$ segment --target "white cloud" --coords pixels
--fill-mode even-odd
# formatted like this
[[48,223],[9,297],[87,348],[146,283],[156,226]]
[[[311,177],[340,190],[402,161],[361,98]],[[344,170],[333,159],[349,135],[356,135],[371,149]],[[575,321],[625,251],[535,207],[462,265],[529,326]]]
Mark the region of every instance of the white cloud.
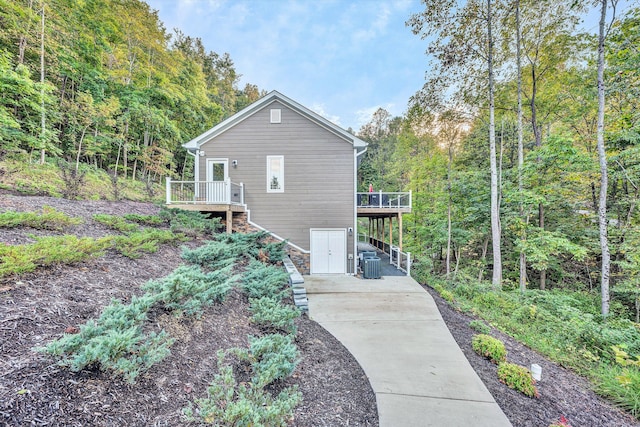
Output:
[[355,114],[357,122],[357,129],[359,129],[365,124],[369,122],[372,118],[374,113],[380,108],[382,108],[388,112],[393,116],[395,116],[394,109],[395,105],[391,103],[384,105],[377,105],[357,110]]
[[324,104],[314,104],[309,108],[313,111],[331,122],[339,126],[341,126],[340,122],[340,118],[339,116],[330,114],[326,112]]

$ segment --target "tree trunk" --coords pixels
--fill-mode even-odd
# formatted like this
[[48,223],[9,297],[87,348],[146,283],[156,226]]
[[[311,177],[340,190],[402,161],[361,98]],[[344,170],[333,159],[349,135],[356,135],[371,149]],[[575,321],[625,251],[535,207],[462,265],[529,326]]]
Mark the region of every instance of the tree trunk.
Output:
[[499,192],[496,153],[495,123],[493,57],[492,19],[491,10],[491,0],[487,0],[487,24],[488,46],[488,55],[489,105],[490,112],[489,117],[490,119],[489,128],[490,160],[491,176],[491,221],[493,264],[493,268],[492,283],[495,288],[500,288],[502,279],[501,238],[498,196]]
[[[523,126],[522,97],[522,78],[521,55],[521,35],[520,12],[520,0],[516,0],[516,45],[517,67],[517,119],[518,153],[518,190],[521,195],[523,191]],[[523,250],[520,252],[519,279],[519,287],[523,293],[526,288],[526,256]],[[524,210],[523,203],[520,202],[519,210],[521,219],[524,221]],[[525,225],[521,238],[526,241],[526,227]]]
[[446,265],[446,275],[447,281],[450,277],[450,273],[451,251],[452,229],[451,216],[452,203],[451,194],[451,174],[452,152],[451,142],[450,140],[449,145],[448,155],[449,154],[447,170],[448,190],[447,223],[448,221],[447,240]]
[[604,70],[605,27],[607,4],[607,0],[601,0],[601,14],[599,24],[598,57],[598,69],[597,73],[598,95],[597,141],[597,148],[599,159],[601,177],[600,178],[600,188],[598,212],[600,243],[602,255],[601,278],[601,310],[602,316],[606,318],[609,312],[609,286],[610,256],[608,244],[607,201],[608,178],[607,167],[607,162],[604,138],[604,123],[605,93]]
[[41,78],[41,91],[40,95],[41,99],[41,141],[40,164],[45,164],[45,145],[46,147],[45,132],[46,128],[44,90],[45,71],[44,52],[45,22],[45,6],[44,2],[42,6],[41,17]]
[[[539,209],[539,226],[541,230],[544,230],[545,225],[544,220],[544,214],[545,216],[544,208],[543,204],[540,203],[538,207]],[[546,289],[546,270],[541,270],[540,273],[540,280],[539,287],[542,291]]]
[[481,259],[482,264],[479,272],[478,279],[479,282],[482,282],[484,273],[484,267],[486,263],[486,256],[488,249],[489,237],[484,240]]

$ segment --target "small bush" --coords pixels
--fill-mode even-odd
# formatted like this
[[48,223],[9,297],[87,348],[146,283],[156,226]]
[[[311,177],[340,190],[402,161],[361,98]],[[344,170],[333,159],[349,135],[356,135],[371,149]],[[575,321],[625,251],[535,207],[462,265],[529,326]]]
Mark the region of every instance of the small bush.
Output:
[[171,231],[193,237],[208,236],[212,236],[216,234],[220,228],[220,218],[207,218],[205,215],[195,211],[187,211],[176,209],[170,209],[164,208],[159,212],[159,217],[163,220],[169,222]]
[[114,236],[113,241],[114,248],[124,256],[134,259],[141,257],[143,253],[155,253],[161,244],[171,243],[184,240],[184,236],[175,234],[168,230],[161,230],[149,228],[134,232],[126,235]]
[[133,383],[138,375],[147,370],[154,364],[164,359],[170,353],[169,348],[174,341],[165,332],[144,334],[141,327],[147,318],[147,312],[156,301],[153,296],[147,294],[141,297],[133,297],[130,304],[124,305],[119,300],[114,300],[103,311],[98,320],[92,320],[80,326],[79,334],[68,334],[50,343],[40,350],[58,357],[60,365],[67,366],[73,371],[77,372],[90,365],[97,364],[101,370],[109,370],[123,376],[129,383]]
[[130,214],[126,214],[122,216],[125,219],[142,225],[153,226],[158,226],[166,223],[166,221],[162,219],[159,215],[150,215]]
[[293,371],[299,362],[299,352],[291,337],[278,334],[271,334],[260,337],[249,337],[249,349],[233,349],[232,352],[240,359],[250,362],[254,373],[252,381],[257,387],[262,388],[277,380],[283,379],[289,376]]
[[0,243],[0,277],[16,274],[20,274],[35,271],[38,267],[56,264],[69,264],[81,261],[90,257],[99,256],[111,243],[109,238],[98,239],[84,238],[69,235],[67,236],[54,236],[37,238],[36,242],[32,244],[16,245],[7,245]]
[[113,215],[103,214],[96,214],[92,216],[94,220],[115,230],[125,233],[136,231],[138,230],[138,226],[135,224],[129,223],[122,217]]
[[498,369],[497,371],[499,380],[508,386],[508,387],[518,391],[529,397],[538,397],[539,395],[535,385],[535,381],[532,377],[529,370],[522,366],[516,364],[505,362],[503,362],[498,365]]
[[62,231],[65,227],[81,224],[82,219],[70,217],[63,213],[49,206],[43,206],[41,213],[33,212],[19,212],[9,211],[0,213],[0,227],[6,228],[25,227],[58,231]]
[[[298,392],[297,387],[287,387],[274,397],[262,387],[251,382],[241,384],[237,383],[232,367],[225,363],[223,353],[219,352],[218,373],[207,390],[208,398],[196,399],[198,414],[203,423],[230,426],[264,426],[283,427],[288,426],[295,408],[302,400],[302,395]],[[188,419],[193,420],[193,411],[190,407],[184,411]]]
[[264,264],[258,261],[252,261],[245,272],[242,281],[243,291],[251,298],[273,297],[280,299],[284,297],[286,292],[283,288],[288,284],[289,275],[283,268]]
[[487,324],[480,320],[472,320],[469,324],[470,327],[476,331],[482,334],[486,334],[488,335],[491,331],[491,327],[487,325]]
[[297,308],[287,305],[282,304],[278,298],[270,297],[263,297],[250,300],[250,310],[252,314],[251,321],[259,325],[276,328],[289,333],[295,334],[296,330],[294,320],[300,316],[300,312]]
[[196,314],[202,312],[203,307],[222,302],[235,282],[236,277],[231,275],[232,266],[206,274],[197,266],[180,266],[170,274],[162,279],[152,280],[143,285],[143,289],[155,296],[156,300],[163,303],[166,308],[173,310],[182,310],[189,314]]
[[491,360],[492,362],[497,363],[504,362],[506,359],[506,350],[503,342],[495,338],[485,334],[480,334],[473,337],[472,342],[472,347],[475,352]]
[[[236,253],[238,248],[231,247],[226,243],[214,240],[194,249],[183,248],[182,255],[181,255],[184,260],[190,263],[199,265],[205,268],[213,270],[223,268],[236,262],[236,260],[240,253]],[[248,250],[248,246],[242,249]]]

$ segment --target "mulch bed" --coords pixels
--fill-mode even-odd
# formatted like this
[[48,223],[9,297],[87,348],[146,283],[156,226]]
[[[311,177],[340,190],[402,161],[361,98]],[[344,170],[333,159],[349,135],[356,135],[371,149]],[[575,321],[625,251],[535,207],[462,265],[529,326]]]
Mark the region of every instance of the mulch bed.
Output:
[[[155,326],[166,330],[176,341],[168,358],[153,367],[132,385],[117,377],[91,368],[75,373],[57,365],[53,359],[33,350],[64,334],[64,330],[98,317],[103,307],[114,298],[128,302],[132,296],[142,294],[140,286],[149,280],[167,275],[181,263],[180,247],[162,246],[158,252],[133,260],[110,251],[101,257],[70,266],[55,266],[18,277],[0,279],[0,425],[19,426],[171,426],[196,425],[184,418],[181,411],[197,398],[206,397],[206,389],[217,370],[217,350],[248,345],[247,336],[266,333],[248,321],[248,299],[238,291],[232,291],[224,303],[207,308],[201,318],[177,317],[169,313],[154,313]],[[375,396],[365,374],[350,353],[332,335],[304,315],[297,322],[298,331],[296,341],[302,357],[293,375],[277,387],[297,385],[305,400],[296,410],[291,426],[378,426]],[[33,236],[69,234],[98,238],[115,232],[90,219],[96,213],[122,215],[127,213],[156,214],[159,208],[151,204],[126,201],[74,201],[45,197],[23,197],[0,193],[0,210],[37,211],[47,204],[71,216],[84,218],[84,223],[59,232],[25,229],[0,230],[0,242],[13,245],[33,242]],[[201,240],[184,243],[190,247],[201,245]]]
[[453,336],[476,372],[513,425],[517,427],[545,427],[558,422],[563,415],[572,427],[625,427],[640,426],[640,422],[607,402],[592,391],[589,382],[569,370],[557,365],[535,351],[493,328],[491,334],[505,343],[508,361],[527,367],[534,363],[542,366],[542,379],[536,385],[540,394],[540,398],[529,398],[518,392],[507,387],[497,379],[497,366],[473,351],[471,344],[472,338],[479,333],[469,327],[469,322],[475,318],[458,311],[441,298],[431,287],[423,286],[433,296],[444,320]]

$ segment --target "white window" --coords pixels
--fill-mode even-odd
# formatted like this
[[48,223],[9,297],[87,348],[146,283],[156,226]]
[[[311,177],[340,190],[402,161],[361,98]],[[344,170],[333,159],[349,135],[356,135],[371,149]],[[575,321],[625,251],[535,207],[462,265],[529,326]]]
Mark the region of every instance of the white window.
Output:
[[270,123],[281,123],[281,109],[271,109],[270,112]]
[[284,192],[284,156],[267,156],[267,192]]

